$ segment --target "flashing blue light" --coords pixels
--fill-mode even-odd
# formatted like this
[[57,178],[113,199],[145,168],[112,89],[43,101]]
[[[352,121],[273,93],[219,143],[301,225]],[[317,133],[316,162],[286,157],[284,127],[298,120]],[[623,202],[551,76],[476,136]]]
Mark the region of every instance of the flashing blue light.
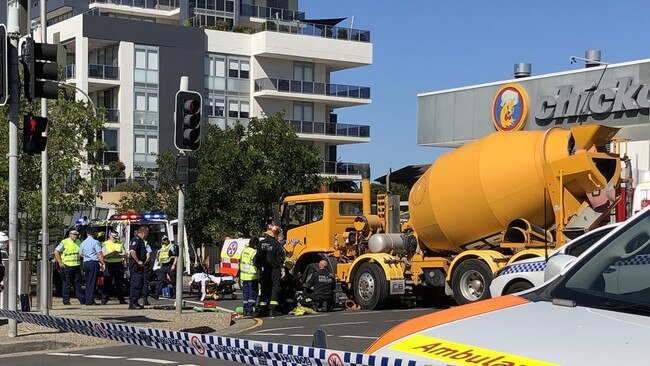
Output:
[[143,214],[142,217],[147,220],[156,219],[166,219],[167,215],[166,214],[158,213],[149,213],[147,214]]
[[151,219],[151,215],[149,214],[145,214],[144,217],[146,219]]

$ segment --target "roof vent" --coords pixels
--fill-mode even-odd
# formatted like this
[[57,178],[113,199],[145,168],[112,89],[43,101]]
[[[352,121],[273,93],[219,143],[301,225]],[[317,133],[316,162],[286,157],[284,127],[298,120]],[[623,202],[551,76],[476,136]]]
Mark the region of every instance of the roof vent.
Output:
[[599,50],[588,50],[586,51],[585,52],[585,66],[586,68],[598,66],[602,64],[601,61],[601,51]]
[[532,64],[528,63],[518,63],[514,65],[514,77],[517,78],[531,77],[532,68]]

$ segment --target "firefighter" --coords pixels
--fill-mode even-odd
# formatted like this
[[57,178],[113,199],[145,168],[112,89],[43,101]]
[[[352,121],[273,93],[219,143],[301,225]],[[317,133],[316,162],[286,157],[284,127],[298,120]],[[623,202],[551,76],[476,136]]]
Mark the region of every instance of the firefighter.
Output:
[[248,317],[253,315],[259,289],[259,283],[257,269],[255,266],[254,261],[257,251],[259,239],[257,237],[253,237],[249,242],[247,247],[244,248],[241,254],[239,266],[240,276],[239,276],[242,283],[243,299],[243,315]]
[[[166,278],[169,276],[171,282],[174,283],[176,277],[175,273],[177,266],[177,261],[178,259],[174,245],[169,240],[168,236],[162,236],[162,244],[160,249],[158,252],[158,261],[160,265],[157,275],[157,282],[156,291],[152,297],[157,300],[161,296],[163,287],[165,286]],[[145,305],[147,302],[145,299]]]
[[119,241],[119,233],[112,229],[109,233],[109,238],[104,242],[103,251],[106,264],[106,269],[104,272],[104,284],[102,294],[101,304],[104,305],[108,302],[109,296],[113,289],[112,281],[115,281],[115,292],[120,304],[126,304],[123,292],[124,266],[124,261],[127,256],[123,243]]
[[313,309],[320,311],[330,311],[333,306],[333,297],[335,285],[335,278],[328,268],[328,262],[323,259],[318,264],[319,270],[308,277],[307,281],[305,282],[304,287],[307,299],[311,300]]
[[261,271],[260,278],[260,294],[259,309],[257,315],[261,317],[270,316],[277,316],[281,315],[278,302],[280,293],[281,283],[281,270],[284,264],[285,256],[284,250],[276,238],[280,232],[280,228],[275,225],[269,225],[263,239],[259,241],[258,252],[255,258],[255,266]]
[[82,289],[82,283],[81,260],[79,253],[81,241],[78,239],[79,233],[75,228],[68,232],[69,237],[65,239],[55,248],[54,254],[62,273],[62,296],[64,305],[70,305],[70,286],[72,281],[74,283],[76,296],[80,304],[85,304],[85,298]]

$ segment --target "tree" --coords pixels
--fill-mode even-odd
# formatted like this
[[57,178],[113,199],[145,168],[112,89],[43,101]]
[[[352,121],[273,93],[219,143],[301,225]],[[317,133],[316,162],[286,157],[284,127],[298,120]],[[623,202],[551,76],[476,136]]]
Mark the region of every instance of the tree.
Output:
[[[390,183],[390,188],[391,194],[395,195],[399,195],[401,201],[407,201],[409,194],[409,189],[405,186],[401,184],[397,183]],[[375,183],[371,183],[371,194],[384,194],[387,192],[385,184]]]
[[300,143],[294,131],[285,121],[282,113],[262,119],[252,118],[246,128],[240,124],[222,129],[212,125],[208,126],[208,134],[203,139],[201,149],[197,152],[199,172],[197,182],[189,188],[186,201],[188,232],[196,245],[203,243],[208,244],[220,242],[224,236],[241,234],[246,237],[261,234],[266,224],[271,221],[273,204],[278,203],[283,194],[311,193],[319,191],[322,180],[319,174],[322,166],[322,159],[314,148]]
[[[66,92],[61,92],[57,101],[48,101],[48,198],[50,227],[61,229],[64,217],[78,211],[81,206],[88,206],[93,203],[96,195],[92,187],[101,184],[103,165],[95,158],[102,155],[105,145],[101,140],[95,138],[103,129],[102,111],[96,114],[92,105],[83,101],[75,101],[70,99]],[[18,206],[21,231],[25,234],[30,231],[36,233],[41,226],[41,155],[27,155],[22,152],[22,118],[19,118]],[[0,159],[0,194],[4,199],[0,201],[0,228],[8,228],[8,159]],[[0,108],[0,147],[0,156],[8,156],[8,105]],[[22,114],[32,111],[36,115],[40,115],[40,101],[30,105],[23,99],[21,109]],[[51,231],[54,238],[57,233]]]

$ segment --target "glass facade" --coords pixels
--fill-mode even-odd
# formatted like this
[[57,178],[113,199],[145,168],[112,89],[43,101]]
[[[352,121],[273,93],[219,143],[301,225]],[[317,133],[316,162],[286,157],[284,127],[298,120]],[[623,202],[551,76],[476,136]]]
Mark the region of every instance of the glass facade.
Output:
[[207,92],[203,99],[204,115],[208,118],[208,122],[223,128],[234,125],[238,121],[247,126],[250,112],[250,84],[249,80],[250,70],[250,61],[248,57],[212,53],[205,56],[204,85]]
[[142,167],[146,169],[156,167],[156,162],[158,151],[159,127],[159,114],[158,104],[159,92],[158,88],[159,64],[159,54],[158,47],[150,46],[136,45],[134,56],[134,117],[133,121],[134,125],[134,165]]

